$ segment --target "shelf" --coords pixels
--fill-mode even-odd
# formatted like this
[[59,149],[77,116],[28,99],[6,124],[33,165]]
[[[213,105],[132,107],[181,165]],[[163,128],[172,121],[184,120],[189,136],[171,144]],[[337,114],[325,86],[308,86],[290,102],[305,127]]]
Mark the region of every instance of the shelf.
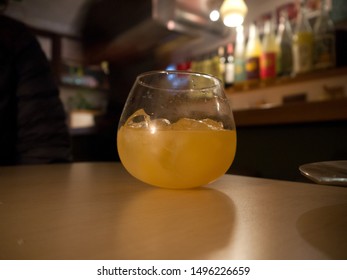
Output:
[[109,88],[107,87],[90,87],[70,84],[64,83],[60,83],[60,87],[63,87],[72,89],[81,90],[81,89],[84,90],[92,91],[97,92],[95,91],[104,92],[108,92],[109,90]]
[[97,134],[98,131],[96,127],[94,125],[93,127],[81,128],[69,128],[69,131],[70,135],[74,137],[75,136],[94,135]]
[[338,68],[323,70],[316,70],[318,71],[298,75],[294,77],[288,77],[278,78],[274,80],[270,81],[260,81],[259,83],[252,85],[246,85],[248,84],[233,86],[235,87],[226,88],[225,91],[228,94],[234,94],[245,93],[259,89],[263,89],[275,87],[310,81],[317,80],[324,78],[335,77],[340,76],[347,75],[347,67],[341,67],[343,68]]
[[273,125],[292,124],[317,122],[340,121],[347,121],[347,98],[333,100],[316,102],[302,102],[269,108],[263,109],[252,109],[234,112],[236,127]]

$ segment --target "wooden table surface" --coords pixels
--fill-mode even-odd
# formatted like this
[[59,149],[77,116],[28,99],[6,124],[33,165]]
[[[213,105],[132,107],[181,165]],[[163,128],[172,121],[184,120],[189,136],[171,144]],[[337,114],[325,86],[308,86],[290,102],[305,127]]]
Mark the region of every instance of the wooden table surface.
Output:
[[169,190],[152,187],[138,181],[130,176],[119,163],[77,163],[69,164],[5,167],[0,167],[0,259],[347,259],[347,188],[227,175],[205,187],[188,190]]

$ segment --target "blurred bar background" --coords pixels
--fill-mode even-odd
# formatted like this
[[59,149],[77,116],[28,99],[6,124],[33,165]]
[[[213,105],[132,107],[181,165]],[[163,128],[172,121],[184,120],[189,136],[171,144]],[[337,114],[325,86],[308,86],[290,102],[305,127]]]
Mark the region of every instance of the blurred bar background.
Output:
[[[126,98],[137,75],[145,71],[164,69],[192,70],[212,74],[220,78],[225,83],[225,91],[233,109],[237,128],[238,144],[235,162],[229,172],[236,174],[297,181],[305,180],[298,171],[298,166],[309,162],[347,159],[347,60],[346,56],[347,6],[344,0],[309,0],[305,1],[289,0],[245,0],[248,10],[241,29],[226,26],[220,17],[213,18],[211,12],[220,10],[224,0],[118,0],[67,0],[55,1],[33,0],[11,0],[5,14],[26,23],[36,35],[51,64],[69,120],[70,131],[72,138],[74,161],[119,161],[116,145],[117,124]],[[313,54],[317,54],[318,41],[324,29],[325,47],[329,46],[326,39],[326,19],[321,16],[326,11],[334,27],[329,31],[333,36],[332,53],[325,52],[321,59],[329,60],[329,54],[333,57],[333,63],[320,64],[312,57],[311,68],[301,71],[300,65],[286,73],[283,66],[272,71],[266,68],[264,74],[255,79],[246,78],[249,64],[247,59],[257,54],[252,40],[260,40],[259,58],[266,59],[271,49],[267,43],[274,36],[273,46],[276,62],[282,58],[281,45],[285,40],[280,36],[286,20],[291,30],[290,44],[292,59],[296,59],[295,49],[299,43],[293,39],[300,37],[300,17],[304,14],[311,29]],[[249,30],[253,22],[256,28],[257,38],[250,37]],[[244,67],[245,75],[241,76],[240,65]],[[267,24],[273,28],[264,28]]]

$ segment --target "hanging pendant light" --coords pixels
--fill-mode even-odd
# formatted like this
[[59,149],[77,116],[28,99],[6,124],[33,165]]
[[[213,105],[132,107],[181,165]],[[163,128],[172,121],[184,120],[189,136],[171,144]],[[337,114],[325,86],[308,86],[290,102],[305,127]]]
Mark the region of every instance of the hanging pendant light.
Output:
[[220,11],[224,24],[229,27],[234,27],[242,25],[242,24],[247,13],[248,9],[244,1],[242,0],[224,0],[224,1],[221,7]]

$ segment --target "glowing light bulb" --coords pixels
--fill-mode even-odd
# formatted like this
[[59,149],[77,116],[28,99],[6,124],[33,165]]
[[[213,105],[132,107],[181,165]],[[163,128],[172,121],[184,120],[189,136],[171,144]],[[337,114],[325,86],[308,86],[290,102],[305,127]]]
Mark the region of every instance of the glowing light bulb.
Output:
[[219,11],[215,10],[211,11],[211,12],[209,16],[211,21],[218,21],[220,17],[220,15]]
[[239,26],[243,23],[245,15],[247,14],[248,9],[244,1],[242,0],[225,0],[222,5],[220,11],[220,13],[223,19],[223,22],[226,26],[231,27],[235,27]]

